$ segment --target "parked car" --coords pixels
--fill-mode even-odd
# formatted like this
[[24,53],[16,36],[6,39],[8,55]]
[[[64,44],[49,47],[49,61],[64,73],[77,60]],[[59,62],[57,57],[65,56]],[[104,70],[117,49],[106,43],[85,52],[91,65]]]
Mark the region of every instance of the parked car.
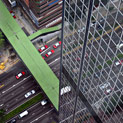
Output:
[[26,93],[25,96],[25,98],[27,98],[32,95],[35,94],[35,90],[31,90],[31,91]]
[[10,11],[10,12],[14,19],[16,19],[16,17],[14,13],[12,12],[14,11]]
[[54,50],[49,51],[47,54],[44,55],[47,57],[51,56],[54,52]]
[[90,22],[90,27],[94,26],[96,22],[92,22],[91,24]]
[[110,86],[110,83],[108,82],[100,85],[100,89],[103,90],[109,86]]
[[123,64],[123,60],[120,60],[116,62],[115,63],[116,66],[121,65]]
[[105,90],[105,94],[107,95],[111,93],[112,92],[112,88],[109,88]]
[[49,47],[46,45],[44,46],[37,50],[40,52],[40,53],[47,49]]
[[85,27],[80,28],[82,29],[78,29],[78,33],[85,31]]
[[52,46],[55,48],[59,47],[61,45],[61,41],[58,42]]
[[43,106],[47,104],[48,103],[48,99],[45,99],[41,101],[41,105]]
[[16,75],[16,79],[18,79],[22,77],[26,74],[23,70],[22,72],[21,72]]

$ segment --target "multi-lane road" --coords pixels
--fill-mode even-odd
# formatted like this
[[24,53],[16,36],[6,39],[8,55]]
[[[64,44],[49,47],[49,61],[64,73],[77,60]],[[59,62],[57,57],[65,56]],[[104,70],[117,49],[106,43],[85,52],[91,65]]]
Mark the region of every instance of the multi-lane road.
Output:
[[[1,85],[5,85],[4,86],[0,88],[0,108],[4,108],[6,110],[6,114],[10,112],[16,108],[23,104],[38,94],[43,92],[41,88],[38,84],[34,79],[30,72],[27,69],[24,64],[20,61],[9,70],[5,72],[3,76],[1,78],[0,76]],[[46,123],[53,121],[54,121],[58,122],[57,117],[57,113],[53,106],[52,108],[50,102],[46,106],[42,106],[40,102],[37,103],[28,109],[27,109],[29,113],[28,115],[21,119],[18,118],[18,116],[13,117],[18,121],[16,122],[32,123],[36,123],[40,122],[41,123],[45,123],[42,121],[46,121]],[[44,59],[52,70],[56,75],[58,77],[59,77],[60,59],[60,47],[54,49],[53,46],[58,40],[56,39],[51,42],[47,43],[48,47],[46,50],[41,53],[40,54],[46,58]],[[24,71],[26,72],[26,75],[21,78],[17,80],[15,76],[20,72],[21,72]],[[31,90],[35,90],[36,93],[28,98],[27,97],[26,99],[24,95]],[[54,54],[53,54],[47,58],[45,55],[48,52],[52,50],[52,49],[55,51]],[[45,95],[44,98],[47,98],[45,94],[42,95]],[[41,48],[43,46],[42,44]]]

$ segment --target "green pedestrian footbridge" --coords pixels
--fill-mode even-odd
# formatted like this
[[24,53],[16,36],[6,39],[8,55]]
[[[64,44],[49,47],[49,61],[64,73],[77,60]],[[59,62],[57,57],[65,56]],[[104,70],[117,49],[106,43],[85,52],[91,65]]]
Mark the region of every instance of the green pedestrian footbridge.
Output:
[[33,34],[28,37],[26,35],[20,27],[16,21],[9,12],[5,5],[3,4],[2,0],[0,0],[0,28],[11,44],[18,54],[25,64],[32,74],[39,84],[40,86],[48,97],[56,109],[57,110],[58,110],[59,96],[59,81],[55,74],[54,74],[50,68],[38,52],[36,48],[33,45],[30,40],[43,33],[58,30],[58,27],[55,27],[47,29],[40,30],[37,32]]

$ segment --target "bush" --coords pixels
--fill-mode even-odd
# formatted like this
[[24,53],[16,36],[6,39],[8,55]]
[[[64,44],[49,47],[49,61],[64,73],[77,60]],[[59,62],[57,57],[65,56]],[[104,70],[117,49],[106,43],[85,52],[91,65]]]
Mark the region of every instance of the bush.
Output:
[[[40,101],[43,97],[41,94],[38,94],[38,95],[28,101],[15,109],[6,115],[4,117],[5,121],[6,121],[13,117],[19,113],[23,111],[36,103]],[[1,122],[1,121],[0,120],[0,122]]]

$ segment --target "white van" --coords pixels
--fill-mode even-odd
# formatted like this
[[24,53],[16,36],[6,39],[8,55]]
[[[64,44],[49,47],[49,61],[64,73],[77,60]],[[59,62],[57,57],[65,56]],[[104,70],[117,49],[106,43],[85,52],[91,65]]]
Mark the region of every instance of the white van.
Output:
[[20,116],[17,117],[21,118],[27,115],[28,115],[28,111],[27,110],[25,111],[18,115]]

